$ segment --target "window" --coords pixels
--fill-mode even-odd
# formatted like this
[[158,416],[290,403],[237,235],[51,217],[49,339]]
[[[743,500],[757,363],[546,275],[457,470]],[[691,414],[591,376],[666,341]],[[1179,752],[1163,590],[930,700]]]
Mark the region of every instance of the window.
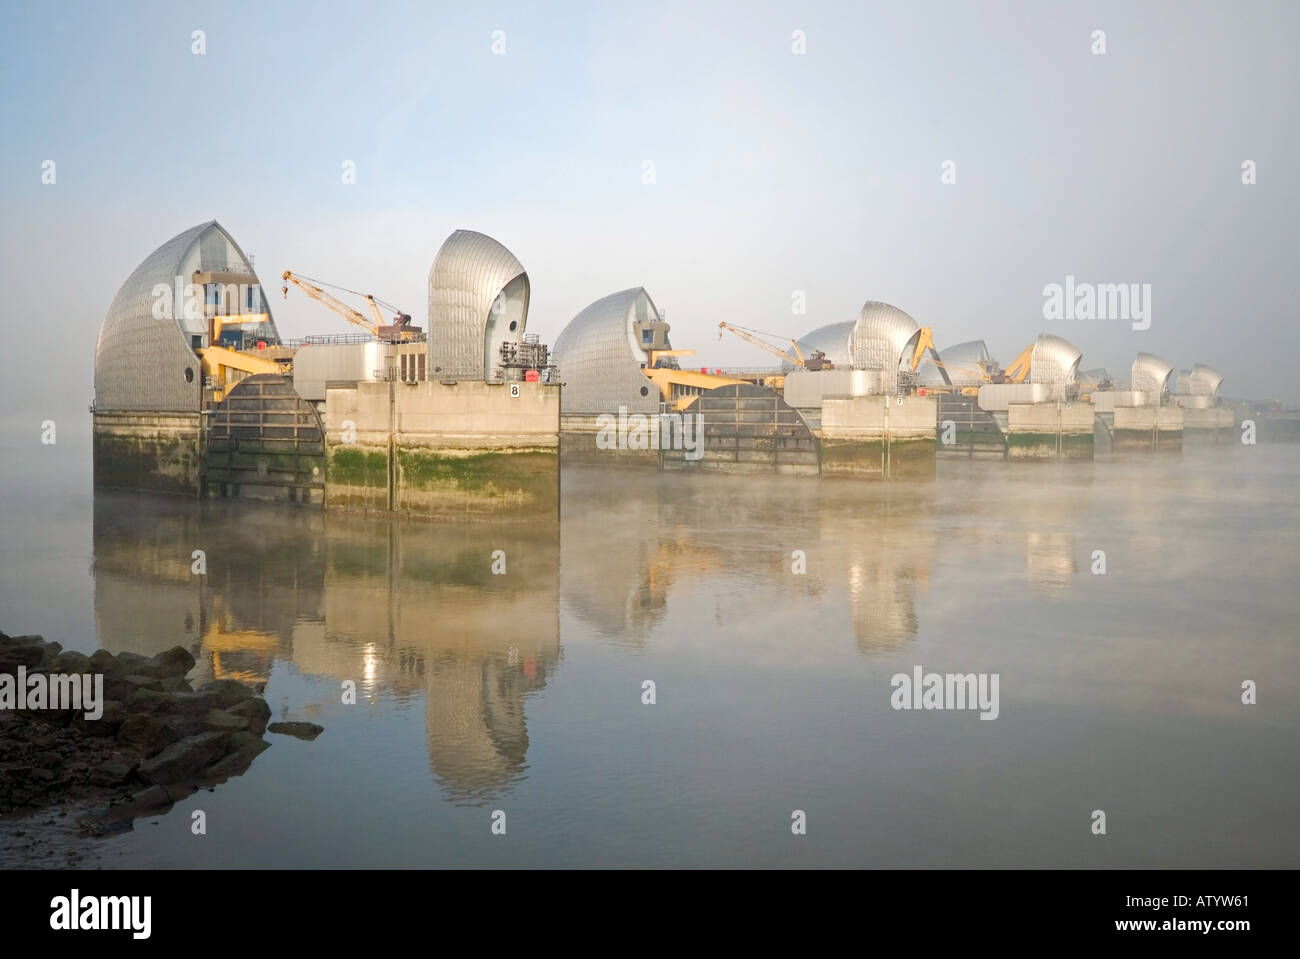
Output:
[[652,345],[654,337],[654,331],[651,329],[643,329],[641,337],[643,345],[647,346]]

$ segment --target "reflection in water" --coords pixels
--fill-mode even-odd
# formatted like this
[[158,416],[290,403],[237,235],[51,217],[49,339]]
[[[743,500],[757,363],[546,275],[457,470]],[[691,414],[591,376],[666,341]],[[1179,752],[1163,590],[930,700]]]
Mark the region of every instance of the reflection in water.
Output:
[[[310,746],[286,740],[234,786],[202,798],[227,821],[248,822],[219,847],[175,841],[166,823],[119,840],[125,863],[185,865],[480,865],[800,865],[815,860],[833,865],[1287,865],[1296,862],[1297,831],[1277,829],[1277,810],[1295,808],[1300,785],[1293,754],[1298,704],[1283,696],[1243,709],[1238,682],[1265,676],[1273,689],[1296,684],[1300,663],[1294,639],[1298,453],[1283,449],[1015,469],[1001,463],[942,463],[939,482],[920,485],[565,471],[561,528],[450,527],[245,505],[102,496],[94,503],[94,614],[103,646],[153,653],[180,642],[197,650],[200,674],[267,682],[268,702],[286,719],[319,717],[328,733]],[[50,507],[0,513],[0,550],[9,550],[11,574],[41,568],[41,582],[11,576],[0,589],[19,619],[36,624],[51,615],[52,597],[89,613],[80,534],[66,528],[46,566],[21,563],[51,536]],[[996,723],[956,714],[921,717],[892,710],[889,677],[919,665],[938,671],[999,673],[1002,707]],[[1099,782],[1137,820],[1169,828],[1125,830],[1103,849],[1059,822]],[[826,823],[792,854],[771,804],[795,782]],[[502,802],[530,817],[528,843],[485,842],[484,802]],[[640,705],[640,682],[659,680],[660,708]],[[357,681],[358,706],[340,705],[340,682]],[[1094,549],[1107,551],[1107,576],[1089,575]],[[89,651],[86,628],[53,633]],[[508,575],[491,575],[491,553],[506,552]],[[864,802],[890,830],[863,828]],[[207,576],[192,574],[193,550],[206,550]],[[1234,843],[1211,842],[1230,818]],[[806,554],[806,574],[792,572],[793,552]],[[338,788],[341,768],[365,788]],[[945,843],[917,843],[939,829]],[[1257,790],[1255,769],[1273,771]]]
[[[359,701],[375,703],[385,695],[402,702],[424,696],[429,764],[450,799],[483,800],[509,787],[523,773],[528,742],[523,703],[527,693],[542,688],[560,656],[558,617],[558,524],[552,519],[525,527],[435,526],[431,524],[229,504],[192,504],[103,494],[96,498],[94,520],[95,617],[101,646],[151,654],[181,642],[196,653],[195,684],[219,677],[265,684],[279,661],[313,677],[356,682]],[[506,575],[491,573],[493,551],[505,552]],[[194,549],[205,551],[206,575],[192,573]],[[312,716],[310,703],[295,713]]]
[[1026,534],[1026,559],[1029,582],[1035,587],[1046,590],[1063,590],[1068,587],[1077,571],[1075,552],[1075,538],[1072,534],[1060,532],[1039,532],[1031,531]]

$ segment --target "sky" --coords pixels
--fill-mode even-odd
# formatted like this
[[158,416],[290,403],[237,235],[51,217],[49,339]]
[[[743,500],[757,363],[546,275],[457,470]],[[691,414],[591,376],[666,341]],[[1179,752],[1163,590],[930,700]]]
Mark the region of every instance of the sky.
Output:
[[[1137,351],[1159,353],[1179,369],[1204,362],[1225,373],[1224,395],[1298,403],[1294,225],[1300,220],[1300,138],[1295,125],[1300,5],[1291,2],[609,3],[6,3],[0,16],[0,274],[7,361],[0,383],[0,429],[36,430],[44,418],[69,417],[72,432],[88,433],[96,333],[120,284],[153,249],[193,224],[216,218],[254,258],[282,336],[351,331],[344,321],[295,290],[281,300],[278,276],[285,269],[381,296],[425,323],[428,270],[441,243],[456,228],[483,231],[506,245],[528,269],[533,293],[527,329],[551,343],[582,307],[614,291],[643,285],[671,323],[674,347],[697,349],[698,365],[769,365],[776,360],[735,338],[717,339],[719,320],[791,337],[856,315],[865,300],[885,300],[933,329],[938,346],[982,338],[1005,366],[1041,332],[1060,334],[1084,351],[1082,368],[1106,367],[1122,382]],[[1045,285],[1075,283],[1152,285],[1149,329],[1121,319],[1045,319]],[[1242,183],[1244,162],[1254,163],[1255,183]],[[56,182],[41,182],[51,159]]]

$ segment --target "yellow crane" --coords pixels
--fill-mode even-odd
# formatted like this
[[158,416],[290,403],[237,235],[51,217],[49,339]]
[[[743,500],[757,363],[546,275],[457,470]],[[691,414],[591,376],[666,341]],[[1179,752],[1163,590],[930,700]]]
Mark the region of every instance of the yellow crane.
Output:
[[[410,325],[411,317],[399,309],[370,295],[300,276],[286,270],[282,275],[282,294],[287,300],[288,284],[292,283],[313,298],[376,338],[397,342],[411,340],[420,330]],[[359,296],[366,300],[371,313],[370,319],[325,291],[321,286],[326,286]],[[395,314],[394,324],[385,324],[380,308],[381,303]]]
[[1000,375],[995,381],[1010,383],[1023,383],[1030,372],[1032,355],[1035,344],[1030,344],[1017,357]]
[[776,335],[733,325],[726,322],[720,322],[718,337],[721,341],[723,330],[727,330],[744,340],[787,361],[791,360],[789,354],[792,349],[795,356],[794,363],[802,369],[813,371],[833,368],[832,363],[826,359],[823,351],[814,351],[805,356],[794,338],[789,339],[790,348],[786,349],[768,342],[761,337]]
[[928,350],[946,385],[951,386],[951,380],[942,362],[936,349],[931,328],[927,326],[920,329],[916,345],[910,363],[910,371],[916,373],[924,354]]

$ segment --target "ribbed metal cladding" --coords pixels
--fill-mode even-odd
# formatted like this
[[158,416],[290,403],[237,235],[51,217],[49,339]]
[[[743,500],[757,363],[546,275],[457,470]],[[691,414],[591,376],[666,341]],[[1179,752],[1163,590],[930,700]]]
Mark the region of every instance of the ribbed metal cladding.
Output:
[[649,358],[636,340],[633,324],[640,319],[657,322],[662,318],[644,288],[637,287],[611,294],[589,305],[569,322],[556,340],[552,354],[563,384],[562,412],[617,413],[621,405],[631,412],[653,413],[658,411],[659,391],[640,371]]
[[993,362],[991,354],[984,340],[975,340],[958,344],[939,350],[940,358],[953,385],[973,385],[987,382],[982,370]]
[[1040,334],[1036,340],[1031,356],[1029,378],[1029,383],[1039,383],[1060,387],[1072,384],[1076,381],[1082,354],[1074,345],[1061,337],[1050,334]]
[[1138,354],[1132,365],[1130,386],[1134,390],[1146,390],[1155,399],[1166,390],[1173,369],[1172,365],[1159,356],[1143,352]]
[[[854,367],[850,343],[856,321],[845,321],[817,328],[797,340],[800,351],[806,356],[813,352],[820,351],[836,368],[847,369]],[[787,372],[795,368],[794,355],[791,351],[783,365]]]
[[1222,373],[1212,368],[1197,363],[1191,372],[1189,379],[1189,391],[1191,395],[1206,396],[1213,396],[1217,395],[1224,377]]
[[879,370],[883,373],[881,388],[887,395],[896,391],[898,370],[904,356],[914,345],[920,334],[920,326],[911,316],[892,305],[876,301],[867,301],[862,308],[851,338],[851,347],[855,368]]
[[[521,341],[525,331],[529,296],[529,281],[523,266],[509,250],[492,238],[474,231],[457,230],[442,244],[431,267],[428,280],[428,364],[431,378],[435,376],[494,379],[495,362],[501,341]],[[494,303],[504,294],[501,306],[494,312]]]
[[[253,273],[251,265],[231,236],[214,220],[192,227],[169,240],[148,256],[130,275],[116,295],[100,328],[95,357],[95,401],[97,410],[196,411],[200,408],[202,380],[198,358],[190,346],[190,334],[203,329],[203,321],[184,320],[184,301],[173,303],[175,318],[156,319],[153,314],[155,285],[162,284],[175,294],[175,277],[182,277],[182,294],[195,269]],[[261,309],[269,315],[261,337],[276,343],[278,338],[264,294]],[[186,370],[191,370],[191,379],[187,382]]]

